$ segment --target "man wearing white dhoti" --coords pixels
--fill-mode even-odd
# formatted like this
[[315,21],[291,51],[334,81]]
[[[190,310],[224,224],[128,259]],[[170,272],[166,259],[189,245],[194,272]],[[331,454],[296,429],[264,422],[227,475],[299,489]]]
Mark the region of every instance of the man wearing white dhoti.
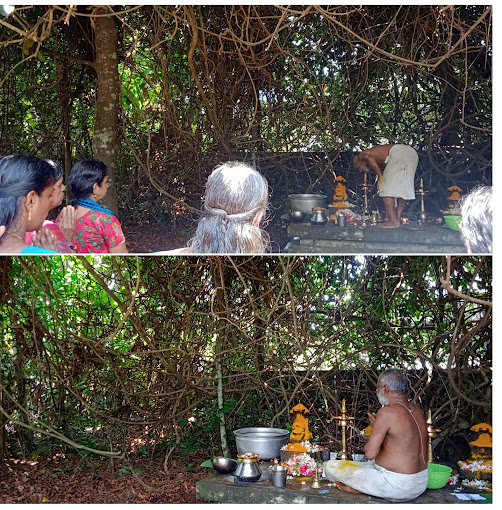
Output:
[[413,500],[425,491],[428,479],[428,472],[426,459],[427,451],[427,426],[421,409],[407,399],[407,380],[403,373],[395,369],[388,369],[380,375],[377,385],[377,396],[383,407],[378,412],[376,416],[368,414],[372,431],[368,442],[365,447],[365,455],[369,462],[359,462],[336,460],[327,461],[324,465],[324,473],[330,481],[336,482],[336,487],[344,492],[361,493],[384,498],[394,502],[403,502]]
[[[352,166],[359,170],[369,172],[372,167],[379,176],[378,193],[383,199],[386,212],[386,220],[379,226],[383,228],[399,228],[401,221],[401,217],[407,200],[415,200],[415,193],[414,178],[419,159],[416,151],[411,146],[387,144],[373,147],[361,152],[355,159]],[[384,167],[383,174],[380,167]]]

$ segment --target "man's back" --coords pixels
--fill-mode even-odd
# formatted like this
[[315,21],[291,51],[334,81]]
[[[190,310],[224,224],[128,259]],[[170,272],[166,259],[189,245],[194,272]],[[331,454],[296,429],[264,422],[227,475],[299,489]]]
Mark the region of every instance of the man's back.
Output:
[[379,452],[375,458],[375,463],[393,472],[407,474],[417,473],[427,468],[426,458],[427,450],[427,428],[423,414],[419,407],[410,402],[402,403],[395,402],[391,405],[384,407],[378,413],[377,418],[378,428],[385,427],[387,431]]

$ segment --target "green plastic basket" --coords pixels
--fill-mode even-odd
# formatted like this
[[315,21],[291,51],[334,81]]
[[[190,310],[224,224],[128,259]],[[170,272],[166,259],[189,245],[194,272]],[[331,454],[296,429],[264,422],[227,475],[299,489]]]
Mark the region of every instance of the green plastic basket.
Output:
[[451,474],[452,468],[440,464],[428,463],[428,478],[427,489],[436,489],[443,488],[447,484]]
[[446,226],[452,230],[459,231],[460,229],[460,224],[462,220],[462,216],[458,215],[446,215],[445,214],[444,219]]

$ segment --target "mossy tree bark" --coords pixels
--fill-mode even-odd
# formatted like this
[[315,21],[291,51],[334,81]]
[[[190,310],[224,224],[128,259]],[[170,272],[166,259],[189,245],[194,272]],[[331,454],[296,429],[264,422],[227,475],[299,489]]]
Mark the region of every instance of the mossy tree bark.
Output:
[[94,19],[95,46],[96,54],[94,66],[97,74],[96,116],[93,143],[94,158],[103,161],[108,167],[108,180],[110,185],[106,196],[103,201],[104,205],[116,212],[117,208],[117,195],[115,178],[116,168],[116,150],[120,83],[119,81],[117,51],[117,30],[114,17],[110,16],[99,16],[108,12],[104,9],[96,9],[95,14],[99,15]]

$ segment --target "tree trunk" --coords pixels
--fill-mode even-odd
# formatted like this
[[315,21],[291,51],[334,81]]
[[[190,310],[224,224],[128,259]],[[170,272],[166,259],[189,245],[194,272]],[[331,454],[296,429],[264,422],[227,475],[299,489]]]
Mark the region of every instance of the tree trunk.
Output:
[[71,119],[71,102],[70,97],[72,78],[72,72],[70,67],[64,59],[62,63],[63,71],[63,78],[60,83],[59,91],[62,111],[62,132],[64,152],[64,182],[67,184],[72,166],[71,141],[71,133],[70,129]]
[[[220,329],[223,333],[219,332],[215,352],[215,356],[217,372],[218,396],[218,413],[220,421],[220,438],[224,458],[229,456],[227,435],[225,422],[224,403],[223,372],[222,371],[221,359],[223,348],[223,343],[226,337],[225,332],[227,329],[226,324],[221,324],[225,326]],[[213,284],[216,289],[217,303],[217,315],[220,321],[223,323],[223,318],[227,311],[226,300],[224,291],[225,281],[222,264],[220,259],[215,259],[216,264],[212,266],[212,272]]]
[[[17,356],[13,359],[14,367],[14,374],[16,403],[19,407],[19,422],[29,425],[30,421],[28,414],[21,409],[27,409],[27,378],[25,372],[25,363],[23,343],[24,344],[23,334],[20,330],[15,333]],[[27,427],[20,426],[17,431],[18,438],[24,454],[32,451],[33,442],[32,433]]]
[[223,396],[223,379],[221,363],[221,356],[219,354],[217,364],[218,391],[218,408],[220,420],[220,437],[223,455],[223,456],[228,458],[229,454],[227,436],[226,430],[225,417],[223,406],[224,401]]
[[[5,424],[7,423],[7,419],[4,414],[0,412],[0,461],[7,457],[7,448],[6,435]],[[2,386],[3,380],[2,370],[0,370],[0,405],[2,408],[4,407]],[[2,353],[0,349],[0,357]]]
[[[96,56],[94,65],[97,75],[96,117],[93,144],[94,158],[105,163],[108,168],[108,181],[110,185],[106,197],[102,200],[105,206],[117,213],[117,197],[115,177],[116,171],[116,151],[119,98],[120,86],[118,70],[117,47],[117,31],[114,18],[111,14],[110,16],[94,18],[94,27]],[[103,14],[110,11],[104,9],[96,9],[95,14]]]
[[[0,308],[6,306],[11,295],[10,275],[12,274],[12,261],[13,257],[2,257],[0,260],[0,288],[3,290],[0,293]],[[5,425],[8,421],[4,414],[0,413],[0,461],[7,456],[7,444],[6,440],[7,436]],[[4,408],[4,397],[2,387],[4,383],[3,378],[3,373],[1,369],[1,362],[4,348],[6,344],[0,345],[0,405]],[[7,323],[8,319],[2,317],[3,324],[0,323],[3,328]]]

